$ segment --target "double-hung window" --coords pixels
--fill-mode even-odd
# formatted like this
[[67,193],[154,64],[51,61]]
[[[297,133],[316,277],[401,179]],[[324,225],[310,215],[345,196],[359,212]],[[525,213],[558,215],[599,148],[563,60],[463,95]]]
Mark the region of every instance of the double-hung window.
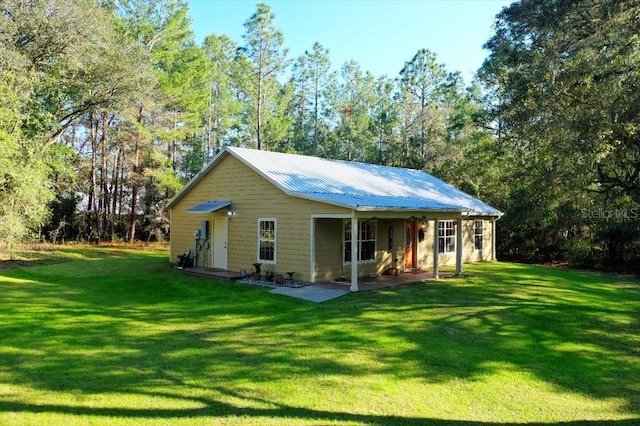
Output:
[[258,261],[265,263],[276,263],[276,249],[277,223],[276,219],[268,218],[261,218],[258,222]]
[[[358,221],[358,240],[357,245],[358,261],[371,261],[375,260],[376,239],[376,220],[365,220],[363,221]],[[347,220],[344,224],[344,263],[351,262],[351,244],[352,240],[351,221]]]
[[483,249],[484,236],[483,227],[483,221],[481,220],[475,220],[474,223],[474,249],[478,251],[484,250]]
[[444,221],[440,221],[438,229],[438,253],[442,254],[451,253],[455,252],[456,230],[455,225],[453,220],[448,220]]

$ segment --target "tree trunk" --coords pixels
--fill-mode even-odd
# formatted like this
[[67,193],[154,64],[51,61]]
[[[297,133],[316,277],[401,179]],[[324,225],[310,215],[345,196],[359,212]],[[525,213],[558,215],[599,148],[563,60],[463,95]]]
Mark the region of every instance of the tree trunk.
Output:
[[108,143],[109,133],[108,131],[110,123],[105,112],[102,117],[102,125],[103,129],[102,138],[102,156],[101,179],[101,189],[102,193],[101,210],[101,227],[102,233],[101,238],[106,239],[109,232],[108,225],[108,218],[110,206],[110,195],[108,181]]
[[94,236],[97,244],[100,242],[101,231],[99,207],[98,205],[100,201],[98,186],[98,120],[94,118],[93,114],[89,114],[90,126],[90,135],[92,155],[91,160],[91,194],[90,199],[91,201],[89,218],[92,217]]
[[121,151],[119,143],[115,149],[115,153],[113,169],[112,176],[110,184],[111,202],[111,210],[109,218],[109,225],[111,236],[111,241],[113,241],[115,237],[115,219],[117,210],[118,192],[118,181],[120,169],[121,155]]
[[[135,238],[137,215],[137,210],[139,186],[140,160],[140,148],[142,135],[139,129],[136,133],[134,143],[135,141],[133,158],[131,182],[132,186],[130,220],[129,233],[129,240],[132,244],[135,240]],[[142,127],[144,108],[141,106],[137,117],[138,125]]]
[[257,124],[256,128],[257,132],[257,149],[260,150],[262,149],[262,139],[261,135],[262,129],[262,110],[263,106],[262,93],[262,76],[263,75],[259,74],[258,79],[258,83],[257,106]]
[[318,130],[319,112],[319,89],[318,74],[316,73],[314,92],[314,112],[313,135],[313,154],[316,155],[319,151],[318,146],[319,140],[318,134],[319,134]]

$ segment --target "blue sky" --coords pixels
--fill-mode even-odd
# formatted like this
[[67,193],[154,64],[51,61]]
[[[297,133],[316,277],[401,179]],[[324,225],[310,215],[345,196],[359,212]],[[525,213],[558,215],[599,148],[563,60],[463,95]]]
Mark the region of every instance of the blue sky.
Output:
[[[436,53],[439,63],[444,63],[448,71],[460,71],[468,84],[488,53],[482,46],[491,35],[495,16],[504,7],[510,4],[510,0],[290,0],[262,1],[270,6],[275,15],[275,26],[282,31],[290,58],[296,58],[311,48],[314,42],[318,41],[328,49],[333,68],[337,70],[346,60],[355,59],[363,69],[377,76],[385,74],[390,77],[396,77],[406,61],[410,60],[419,49],[426,48]],[[243,23],[255,12],[257,1],[237,0],[189,0],[191,23],[199,44],[208,33],[225,34],[242,45]]]

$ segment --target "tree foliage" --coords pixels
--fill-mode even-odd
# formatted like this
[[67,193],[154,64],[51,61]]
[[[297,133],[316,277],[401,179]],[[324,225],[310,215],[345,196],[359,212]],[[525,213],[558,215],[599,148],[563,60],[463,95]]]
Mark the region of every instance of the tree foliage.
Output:
[[[329,51],[319,41],[292,61],[270,6],[261,3],[246,21],[241,41],[211,33],[198,45],[188,17],[188,3],[183,0],[6,0],[0,6],[0,239],[7,244],[30,235],[42,239],[125,240],[163,238],[169,233],[165,203],[225,145],[245,146],[426,170],[505,211],[499,226],[499,252],[534,261],[568,259],[581,266],[629,268],[640,256],[640,230],[634,212],[640,216],[640,130],[637,67],[640,55],[636,24],[640,15],[639,1],[587,0],[519,0],[496,16],[495,32],[486,45],[490,53],[475,82],[466,87],[459,73],[449,71],[431,50],[421,49],[405,62],[397,76],[374,76],[354,61],[333,65]],[[618,211],[616,218],[603,217]]]
[[[471,149],[478,139],[472,136],[479,126],[471,119],[458,123],[471,103],[455,74],[447,72],[431,51],[420,50],[396,79],[383,76],[377,78],[352,60],[333,70],[328,50],[318,43],[292,62],[270,6],[260,3],[244,25],[245,32],[240,45],[224,35],[209,34],[200,46],[195,43],[187,13],[189,4],[182,0],[62,0],[4,1],[0,32],[2,84],[0,131],[3,138],[1,184],[3,224],[15,223],[12,239],[23,237],[30,228],[44,238],[80,238],[94,241],[164,236],[168,225],[164,203],[224,145],[239,145],[343,159],[445,171],[445,154]],[[422,85],[427,91],[420,101],[413,92]]]
[[37,0],[31,2],[9,1],[3,3],[0,32],[2,87],[4,102],[2,106],[2,149],[5,189],[0,207],[3,217],[3,241],[12,241],[25,236],[29,230],[41,226],[50,214],[46,204],[56,196],[56,178],[68,173],[66,162],[71,158],[65,144],[59,143],[63,133],[81,121],[85,115],[94,111],[115,108],[133,92],[127,64],[134,66],[130,53],[122,48],[112,26],[112,15],[93,2],[87,1],[82,2]]
[[[245,31],[244,38],[246,45],[240,49],[245,64],[246,76],[242,81],[242,89],[247,98],[252,118],[252,132],[255,136],[256,145],[257,149],[262,149],[265,141],[265,129],[268,121],[273,117],[277,117],[279,87],[278,78],[288,65],[287,55],[288,51],[284,46],[284,38],[282,34],[275,26],[275,16],[268,5],[259,2],[256,12],[244,23]],[[268,149],[268,144],[263,147]]]
[[[492,52],[480,73],[492,92],[492,123],[499,125],[498,133],[502,145],[512,152],[509,222],[512,237],[507,240],[513,249],[528,253],[545,250],[549,256],[556,256],[577,240],[596,238],[598,223],[581,221],[578,212],[599,210],[612,211],[620,208],[619,200],[626,199],[624,209],[631,210],[640,202],[640,160],[638,70],[640,46],[637,30],[640,5],[637,1],[589,0],[555,0],[543,1],[522,0],[503,10],[497,18],[495,35],[485,45]],[[604,241],[595,246],[606,247]]]

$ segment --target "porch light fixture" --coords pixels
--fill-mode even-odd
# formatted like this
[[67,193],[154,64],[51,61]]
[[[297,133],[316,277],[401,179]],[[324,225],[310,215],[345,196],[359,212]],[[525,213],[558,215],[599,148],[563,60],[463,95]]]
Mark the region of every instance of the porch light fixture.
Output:
[[230,221],[235,214],[236,213],[230,210],[227,212],[227,216]]

